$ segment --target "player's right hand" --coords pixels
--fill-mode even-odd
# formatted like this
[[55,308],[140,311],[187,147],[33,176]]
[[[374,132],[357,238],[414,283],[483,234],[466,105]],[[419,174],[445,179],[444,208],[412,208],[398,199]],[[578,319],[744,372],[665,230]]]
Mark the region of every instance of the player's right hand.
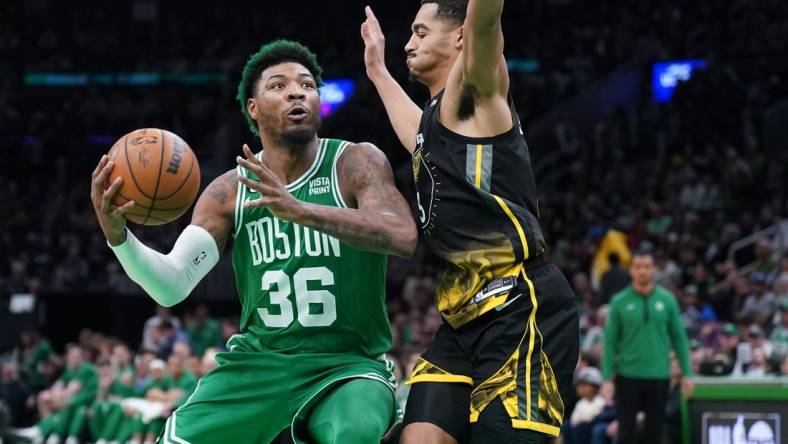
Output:
[[93,172],[91,186],[91,198],[96,215],[101,228],[105,236],[111,245],[118,245],[124,242],[126,237],[126,221],[125,214],[134,207],[134,201],[130,201],[121,206],[117,206],[112,203],[113,198],[120,188],[122,184],[122,178],[118,177],[108,188],[106,185],[107,179],[113,168],[114,164],[107,155],[104,155]]
[[366,19],[361,26],[361,35],[365,45],[365,50],[364,57],[366,69],[368,76],[374,75],[376,70],[385,69],[385,39],[379,23],[371,8],[367,5],[365,8]]

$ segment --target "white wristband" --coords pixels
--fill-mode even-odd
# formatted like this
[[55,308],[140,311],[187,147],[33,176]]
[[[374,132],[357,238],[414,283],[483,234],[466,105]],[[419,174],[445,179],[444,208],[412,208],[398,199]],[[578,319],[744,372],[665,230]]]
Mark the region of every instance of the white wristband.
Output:
[[110,247],[118,259],[128,276],[143,288],[154,301],[163,306],[172,306],[184,300],[208,272],[218,263],[220,256],[215,239],[204,228],[190,224],[180,235],[171,252],[165,255],[146,246],[141,242],[127,229],[126,241],[119,245]]

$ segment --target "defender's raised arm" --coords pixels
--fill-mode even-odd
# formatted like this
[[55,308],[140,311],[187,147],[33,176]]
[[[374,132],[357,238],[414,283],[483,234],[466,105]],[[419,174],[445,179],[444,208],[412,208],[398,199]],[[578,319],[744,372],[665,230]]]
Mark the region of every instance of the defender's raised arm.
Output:
[[474,85],[477,94],[484,96],[499,94],[506,95],[508,91],[508,73],[503,55],[503,35],[501,25],[501,17],[504,0],[469,0],[467,15],[463,28],[463,41],[462,70],[465,84]]
[[402,145],[410,152],[414,152],[416,136],[422,112],[390,74],[385,63],[385,39],[378,21],[370,7],[365,7],[366,19],[361,27],[361,33],[365,46],[365,63],[367,75],[377,89],[396,134]]

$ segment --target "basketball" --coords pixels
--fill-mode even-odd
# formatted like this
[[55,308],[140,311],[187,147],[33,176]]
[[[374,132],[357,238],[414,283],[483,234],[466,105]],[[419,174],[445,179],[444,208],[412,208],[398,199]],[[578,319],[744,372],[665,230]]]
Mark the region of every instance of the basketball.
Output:
[[146,128],[133,131],[123,136],[113,145],[108,154],[110,159],[115,165],[106,183],[110,184],[118,177],[123,177],[123,182],[112,203],[119,206],[131,200],[135,201],[135,206],[126,215],[127,219],[137,224],[150,225],[160,225],[176,219],[185,213],[193,203],[198,194],[200,183],[200,168],[195,155],[187,143],[177,135],[169,131],[152,128]]

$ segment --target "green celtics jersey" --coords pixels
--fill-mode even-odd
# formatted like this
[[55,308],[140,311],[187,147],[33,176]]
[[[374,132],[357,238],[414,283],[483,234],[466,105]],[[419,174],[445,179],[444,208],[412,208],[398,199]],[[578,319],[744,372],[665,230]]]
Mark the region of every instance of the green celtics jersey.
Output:
[[[292,354],[301,353],[345,353],[377,358],[391,347],[391,335],[385,304],[385,283],[387,259],[385,255],[360,250],[316,230],[277,218],[266,208],[243,208],[243,202],[260,198],[260,194],[239,183],[236,202],[234,243],[232,255],[237,288],[242,305],[240,333],[227,341],[230,351],[268,351]],[[295,198],[310,203],[344,208],[346,205],[340,192],[336,169],[337,161],[349,143],[331,139],[320,139],[318,151],[313,163],[302,176],[285,187]],[[255,180],[252,173],[240,167],[237,172]]]
[[76,368],[66,368],[60,378],[66,387],[74,380],[78,381],[82,388],[72,397],[71,402],[74,405],[87,405],[94,401],[98,391],[98,374],[95,367],[90,362],[85,362]]

